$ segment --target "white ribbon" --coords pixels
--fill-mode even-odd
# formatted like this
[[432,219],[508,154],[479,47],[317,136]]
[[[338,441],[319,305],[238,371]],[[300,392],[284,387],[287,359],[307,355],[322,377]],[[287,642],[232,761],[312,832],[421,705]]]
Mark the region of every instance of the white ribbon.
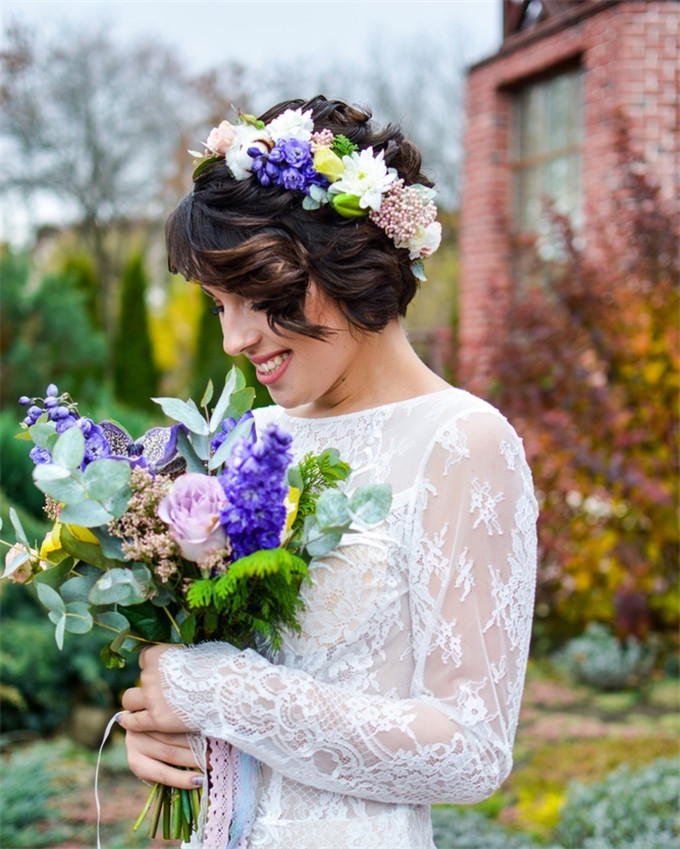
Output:
[[101,849],[100,835],[101,809],[98,793],[98,784],[100,765],[103,749],[111,733],[113,725],[117,722],[118,711],[109,721],[105,730],[101,744],[99,749],[95,773],[94,790],[97,815],[96,836],[96,843],[97,849]]

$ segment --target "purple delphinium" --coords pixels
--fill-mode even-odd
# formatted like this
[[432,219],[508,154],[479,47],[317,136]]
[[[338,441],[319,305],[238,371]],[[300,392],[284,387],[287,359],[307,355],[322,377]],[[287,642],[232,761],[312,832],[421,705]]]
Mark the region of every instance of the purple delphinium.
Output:
[[260,183],[265,186],[276,185],[291,190],[298,190],[308,194],[311,186],[316,185],[324,188],[328,186],[328,180],[316,171],[313,165],[313,156],[310,142],[297,139],[279,139],[273,149],[264,153],[259,147],[248,148],[248,153],[253,159],[252,171]]
[[246,438],[238,440],[231,455],[228,467],[219,479],[227,497],[228,504],[220,513],[220,521],[231,543],[233,560],[238,559],[261,549],[272,549],[279,546],[281,532],[286,522],[286,509],[284,501],[288,488],[285,482],[286,471],[292,459],[290,451],[291,436],[275,425],[270,425],[263,433],[261,439],[254,443]]
[[[44,399],[21,396],[19,403],[23,406],[28,407],[26,416],[23,421],[28,427],[32,427],[45,412],[48,420],[54,423],[56,431],[59,435],[72,427],[77,426],[85,438],[85,454],[81,469],[85,468],[91,461],[111,456],[110,446],[100,426],[94,423],[91,419],[79,416],[77,406],[65,392],[60,394],[56,384],[49,384]],[[28,455],[36,465],[53,462],[51,454],[47,449],[34,446]]]
[[[211,441],[211,453],[214,454],[223,443],[234,428],[245,421],[253,419],[253,413],[249,410],[242,415],[238,421],[231,417],[224,419],[221,423],[220,430],[216,432]],[[248,437],[251,442],[255,441],[255,432],[253,427]]]

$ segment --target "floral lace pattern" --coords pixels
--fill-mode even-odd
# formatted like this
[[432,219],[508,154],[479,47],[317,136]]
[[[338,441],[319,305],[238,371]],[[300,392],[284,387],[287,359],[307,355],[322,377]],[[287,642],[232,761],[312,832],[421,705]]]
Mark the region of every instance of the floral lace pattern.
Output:
[[271,660],[217,642],[165,652],[162,666],[167,698],[180,715],[203,734],[225,739],[262,763],[262,787],[249,849],[433,849],[428,806],[434,803],[472,803],[488,796],[508,776],[525,672],[533,610],[536,556],[536,502],[520,439],[494,407],[454,388],[366,411],[324,419],[295,419],[276,407],[256,411],[259,426],[272,420],[291,433],[298,456],[334,445],[353,468],[350,486],[388,480],[393,488],[393,509],[381,528],[347,538],[335,552],[312,561],[300,635],[289,635],[279,655]]

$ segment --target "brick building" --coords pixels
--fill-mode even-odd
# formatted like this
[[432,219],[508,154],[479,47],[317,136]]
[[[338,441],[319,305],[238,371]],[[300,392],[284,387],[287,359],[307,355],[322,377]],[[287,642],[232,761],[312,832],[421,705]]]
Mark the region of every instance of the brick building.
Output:
[[545,198],[550,198],[558,210],[569,215],[575,227],[582,231],[587,245],[588,223],[605,218],[615,175],[616,153],[613,144],[616,113],[627,117],[634,147],[645,156],[665,198],[678,201],[679,137],[680,7],[678,0],[541,0],[503,0],[503,42],[497,54],[473,66],[468,73],[464,175],[461,214],[461,286],[460,375],[467,386],[482,389],[486,372],[484,355],[489,311],[499,307],[491,293],[504,286],[518,285],[524,271],[516,236],[541,233],[545,223]]

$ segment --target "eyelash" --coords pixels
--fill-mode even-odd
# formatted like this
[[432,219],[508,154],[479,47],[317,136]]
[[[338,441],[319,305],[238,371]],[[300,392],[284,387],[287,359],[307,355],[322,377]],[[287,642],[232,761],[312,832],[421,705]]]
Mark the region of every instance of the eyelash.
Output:
[[211,307],[209,311],[211,315],[215,316],[219,316],[223,311],[223,307],[217,304],[215,304],[215,305]]

